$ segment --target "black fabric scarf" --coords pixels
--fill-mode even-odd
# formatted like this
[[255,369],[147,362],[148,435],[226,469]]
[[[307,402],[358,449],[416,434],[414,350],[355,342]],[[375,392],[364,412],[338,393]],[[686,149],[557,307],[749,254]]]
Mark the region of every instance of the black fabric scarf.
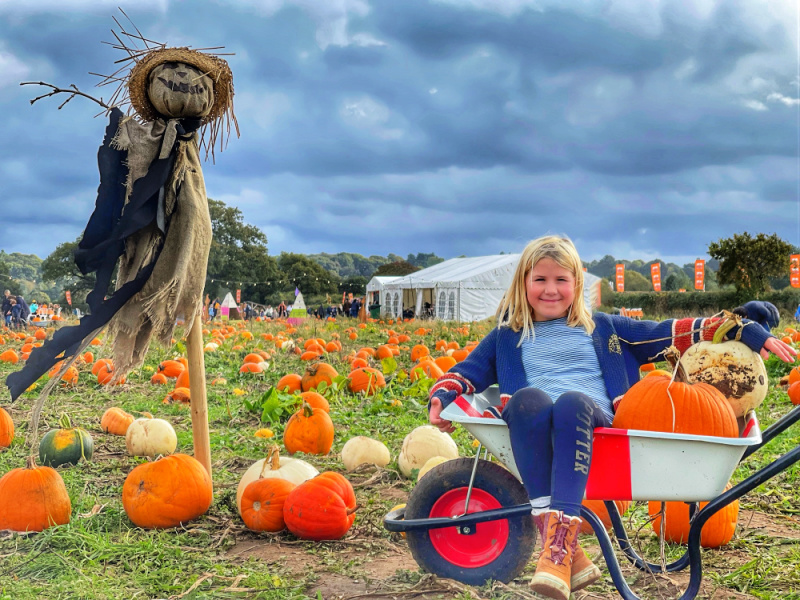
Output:
[[[107,324],[126,302],[142,289],[152,272],[161,251],[159,246],[151,263],[139,272],[135,278],[118,289],[110,296],[106,297],[115,265],[125,249],[125,239],[155,222],[159,223],[159,198],[173,168],[179,140],[190,140],[192,133],[202,125],[200,119],[183,119],[178,122],[176,140],[167,157],[153,160],[146,175],[134,182],[129,201],[125,204],[125,183],[129,172],[125,163],[128,152],[112,148],[112,142],[124,113],[115,107],[111,112],[103,143],[98,152],[100,179],[96,204],[74,256],[76,264],[84,275],[96,271],[96,285],[86,298],[91,312],[80,319],[79,325],[58,329],[51,339],[32,351],[23,369],[9,375],[6,380],[13,402],[59,360],[72,358],[90,334]],[[165,223],[161,233],[165,234],[169,223]]]

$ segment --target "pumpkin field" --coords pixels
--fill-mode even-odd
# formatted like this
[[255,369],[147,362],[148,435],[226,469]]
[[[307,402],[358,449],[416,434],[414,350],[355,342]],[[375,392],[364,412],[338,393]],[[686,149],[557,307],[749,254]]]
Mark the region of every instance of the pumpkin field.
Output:
[[[466,356],[491,329],[491,321],[473,322],[308,319],[292,327],[283,320],[208,322],[203,329],[213,482],[193,457],[189,386],[185,344],[180,326],[171,347],[151,346],[143,366],[115,385],[109,340],[99,337],[53,390],[43,408],[36,447],[31,447],[30,412],[48,376],[44,376],[15,403],[1,403],[10,420],[0,413],[0,477],[0,494],[0,522],[33,523],[35,507],[19,500],[36,477],[50,511],[38,532],[14,532],[22,527],[0,526],[0,599],[225,598],[292,599],[432,598],[485,599],[535,598],[527,586],[536,564],[533,559],[515,581],[474,587],[425,573],[418,568],[402,535],[386,531],[381,522],[390,509],[406,502],[420,474],[420,457],[474,457],[476,442],[462,427],[455,430],[452,447],[418,428],[427,424],[427,394],[436,378]],[[735,531],[719,548],[704,547],[701,598],[800,598],[800,467],[796,464],[740,499]],[[660,510],[643,501],[623,506],[626,528],[636,549],[652,562],[676,560],[685,549],[678,543],[661,544],[647,513]],[[645,575],[618,554],[625,577],[637,595],[648,598],[678,598],[689,581],[688,572]],[[792,368],[773,357],[766,361],[770,391],[756,412],[763,430],[794,408],[785,383]],[[51,327],[0,332],[0,377],[20,369],[32,348],[52,335]],[[795,426],[777,437],[738,466],[731,483],[738,482],[800,443],[800,430]],[[582,545],[605,573],[600,583],[574,594],[576,598],[618,598],[592,531],[581,536]],[[280,499],[284,510],[266,510],[265,498]],[[162,504],[142,493],[166,489]],[[324,516],[315,511],[325,497],[333,506]],[[63,484],[48,470],[30,470],[51,463]],[[667,520],[686,506],[667,507]],[[780,335],[800,337],[781,323]],[[702,532],[721,535],[711,521]]]

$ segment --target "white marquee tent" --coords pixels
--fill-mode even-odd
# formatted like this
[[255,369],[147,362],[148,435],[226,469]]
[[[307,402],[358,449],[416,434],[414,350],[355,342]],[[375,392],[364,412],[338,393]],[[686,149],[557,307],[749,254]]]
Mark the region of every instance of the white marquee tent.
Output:
[[401,277],[397,276],[374,276],[367,284],[366,289],[368,300],[368,305],[371,304],[378,303],[382,305],[386,304],[384,290],[387,284]]
[[[383,283],[381,310],[381,316],[401,317],[404,309],[413,309],[415,315],[462,322],[482,320],[494,315],[515,271],[520,255],[516,254],[499,255],[451,259],[408,275]],[[601,278],[585,272],[585,301],[591,310],[599,305]]]

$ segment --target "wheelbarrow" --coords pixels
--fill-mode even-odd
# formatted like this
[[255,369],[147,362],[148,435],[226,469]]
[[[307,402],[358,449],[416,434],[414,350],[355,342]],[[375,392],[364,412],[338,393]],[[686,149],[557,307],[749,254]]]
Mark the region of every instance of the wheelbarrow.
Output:
[[[738,464],[800,419],[800,405],[762,433],[754,411],[739,419],[740,437],[730,438],[609,428],[595,428],[592,457],[585,496],[589,500],[602,500],[608,511],[618,546],[627,559],[640,570],[651,572],[675,572],[690,567],[690,581],[681,599],[696,598],[702,579],[700,536],[702,527],[713,514],[800,460],[800,444],[729,490],[724,490]],[[530,503],[515,464],[506,423],[488,409],[500,406],[499,390],[493,387],[480,394],[460,396],[441,413],[442,418],[462,425],[480,442],[474,458],[452,459],[433,468],[414,488],[405,507],[391,511],[384,517],[384,527],[391,532],[405,532],[412,555],[423,570],[472,585],[481,585],[489,580],[510,581],[521,573],[533,553],[536,537]],[[691,523],[686,551],[680,558],[663,567],[640,558],[630,542],[614,500],[681,501],[690,503]],[[613,582],[622,599],[638,599],[625,581],[610,537],[598,516],[584,505],[580,516],[593,527]],[[709,501],[701,511],[696,508],[699,501]]]

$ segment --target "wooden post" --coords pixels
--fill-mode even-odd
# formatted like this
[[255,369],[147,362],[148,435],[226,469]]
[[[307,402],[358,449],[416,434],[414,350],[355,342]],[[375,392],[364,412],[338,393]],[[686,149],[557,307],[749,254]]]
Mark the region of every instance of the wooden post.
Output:
[[200,315],[196,315],[192,327],[187,336],[187,353],[191,400],[191,415],[193,436],[194,456],[206,469],[210,477],[212,477],[206,386],[202,331],[202,321]]

